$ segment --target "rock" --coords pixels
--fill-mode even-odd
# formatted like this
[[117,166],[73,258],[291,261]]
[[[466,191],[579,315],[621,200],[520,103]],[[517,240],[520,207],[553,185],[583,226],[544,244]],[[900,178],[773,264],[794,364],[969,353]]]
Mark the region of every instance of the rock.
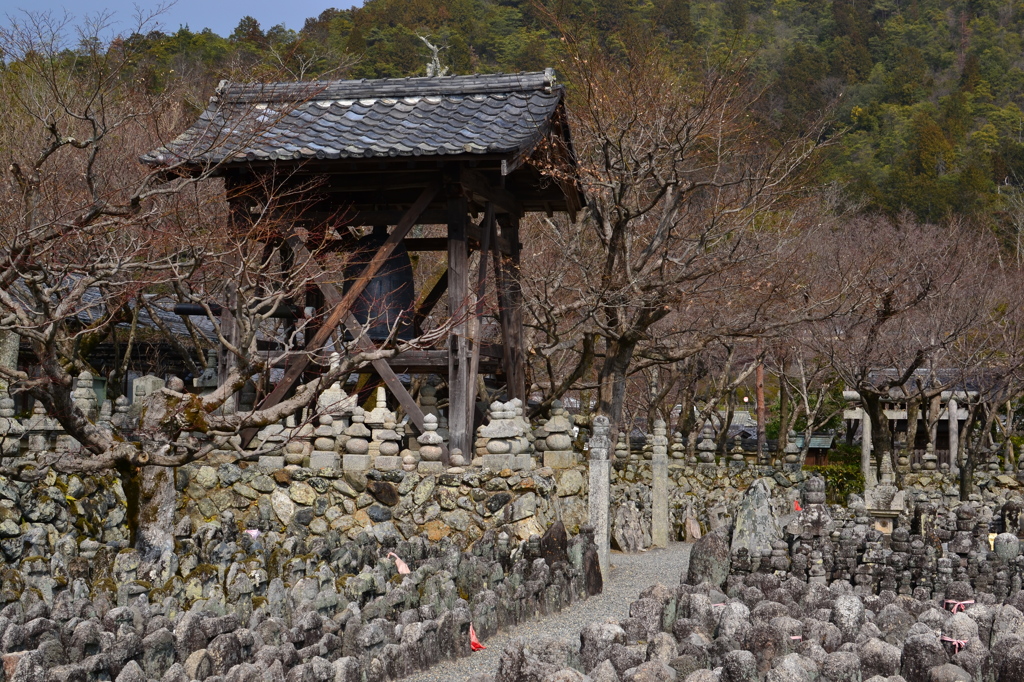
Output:
[[602,661],[606,659],[608,650],[614,644],[624,644],[626,640],[626,632],[615,622],[608,622],[602,623],[592,622],[582,628],[580,635],[580,653],[582,668],[585,673],[593,670]]
[[114,682],[147,682],[148,678],[136,661],[130,660],[123,668],[116,678]]
[[812,658],[794,653],[775,660],[773,669],[765,676],[766,682],[815,682],[818,678],[819,666]]
[[588,674],[592,682],[620,682],[620,678],[609,660],[604,660]]
[[492,495],[485,503],[485,507],[492,513],[496,513],[512,500],[512,495],[506,492],[499,492]]
[[[23,654],[19,653],[13,661],[8,662],[6,655],[3,664],[3,669],[10,675],[9,682],[48,682],[48,673],[41,654],[35,651],[28,651]],[[9,662],[15,663],[11,669],[8,665]]]
[[143,639],[142,645],[143,647],[142,666],[147,676],[151,678],[160,678],[175,662],[175,639],[173,634],[165,628],[160,628]]
[[782,533],[774,514],[771,510],[771,492],[765,479],[757,479],[747,490],[742,499],[736,514],[735,523],[732,535],[731,546],[733,553],[742,548],[747,549],[751,557],[760,556],[763,549],[771,550],[773,543],[783,539]]
[[271,504],[274,511],[281,523],[286,526],[290,523],[294,516],[296,508],[294,503],[288,494],[279,489],[275,489],[271,494]]
[[888,677],[899,673],[901,660],[901,652],[900,648],[876,638],[871,638],[859,645],[858,652],[860,659],[862,676],[866,678],[877,675]]
[[972,676],[961,667],[951,664],[945,664],[930,669],[929,673],[928,682],[972,682]]
[[[676,672],[664,662],[660,660],[654,660],[642,664],[626,672],[622,678],[624,682],[668,682],[675,681],[677,677]],[[754,682],[756,682],[756,676]]]
[[392,512],[387,508],[376,505],[372,505],[366,509],[366,512],[371,521],[375,523],[380,523],[388,521],[392,518]]
[[209,643],[206,650],[212,662],[214,674],[222,675],[227,673],[230,668],[241,662],[241,648],[238,639],[234,633],[225,633],[217,636]]
[[215,469],[209,466],[201,466],[197,472],[196,472],[194,480],[200,485],[207,489],[211,489],[217,486],[219,482],[219,478]]
[[524,640],[517,638],[511,641],[502,652],[498,662],[497,672],[495,676],[495,682],[542,682],[545,678],[558,672],[562,667],[544,662],[532,654],[527,648]]
[[756,658],[750,651],[742,650],[734,650],[725,654],[722,660],[722,682],[759,682],[760,678]]
[[168,669],[160,679],[160,682],[192,682],[185,671],[184,666],[180,663],[175,663]]
[[1016,535],[1012,533],[1001,533],[996,536],[993,545],[994,551],[999,558],[1006,562],[1010,562],[1020,554],[1020,541]]
[[252,663],[242,663],[233,667],[225,678],[225,682],[247,682],[250,680],[259,680],[261,676],[261,669]]
[[392,483],[385,481],[378,481],[372,480],[367,482],[367,490],[377,501],[386,506],[393,507],[399,503],[400,497],[396,486]]
[[524,495],[514,501],[511,507],[511,516],[510,521],[514,522],[523,520],[533,516],[536,512],[536,495],[532,492]]
[[948,663],[947,655],[938,638],[931,634],[909,635],[904,644],[901,669],[901,675],[909,682],[928,682],[929,672],[932,668]]
[[821,678],[824,682],[861,682],[861,664],[856,654],[851,652],[841,651],[828,654],[820,668]]
[[699,670],[692,673],[685,678],[684,682],[722,682],[720,672],[713,670]]
[[353,657],[342,657],[334,661],[333,665],[335,674],[334,678],[335,682],[361,682],[360,666],[358,660]]
[[295,503],[306,506],[312,506],[316,499],[316,492],[309,484],[302,482],[293,482],[289,488],[289,496]]
[[843,636],[843,642],[849,642],[855,641],[865,620],[865,611],[863,603],[859,597],[847,594],[836,598],[831,611],[831,620],[839,629]]
[[727,532],[721,529],[709,533],[696,542],[692,547],[686,581],[692,585],[698,585],[704,582],[708,582],[718,588],[722,587],[728,577],[730,565],[730,548]]
[[542,682],[592,682],[592,680],[573,668],[566,668],[543,678]]
[[561,497],[576,495],[582,491],[584,486],[584,481],[582,473],[576,469],[568,469],[563,471],[558,479],[556,490],[556,494]]
[[191,653],[185,661],[183,666],[185,673],[190,680],[197,680],[201,682],[213,673],[213,661],[208,653],[204,648]]
[[641,522],[640,513],[633,502],[618,506],[615,512],[612,525],[612,546],[626,553],[636,553],[646,548],[644,531]]
[[542,537],[540,545],[541,555],[550,566],[557,562],[564,562],[568,560],[567,550],[568,540],[564,525],[561,521],[556,521],[545,533]]

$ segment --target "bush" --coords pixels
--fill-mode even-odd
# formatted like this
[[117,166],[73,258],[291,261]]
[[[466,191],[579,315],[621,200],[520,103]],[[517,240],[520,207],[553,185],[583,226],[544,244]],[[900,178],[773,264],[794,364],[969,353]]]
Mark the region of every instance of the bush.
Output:
[[850,465],[859,467],[861,453],[861,449],[860,445],[856,445],[848,444],[837,436],[832,449],[829,450],[828,456],[829,462],[836,464]]
[[803,471],[821,476],[825,480],[826,502],[832,504],[846,505],[847,498],[850,493],[863,494],[865,486],[864,476],[860,469],[859,462],[855,465],[844,463],[833,463],[823,466],[806,466]]

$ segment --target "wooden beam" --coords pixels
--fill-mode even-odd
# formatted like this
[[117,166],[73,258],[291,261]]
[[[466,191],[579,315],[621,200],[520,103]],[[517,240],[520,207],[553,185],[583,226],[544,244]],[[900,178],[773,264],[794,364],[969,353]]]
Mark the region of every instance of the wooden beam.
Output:
[[[369,208],[361,210],[356,208],[348,212],[339,213],[339,211],[319,210],[315,207],[301,212],[296,218],[298,223],[305,225],[312,225],[321,224],[325,221],[341,222],[343,227],[373,226],[380,224],[395,225],[406,215],[408,211],[396,210],[380,210]],[[416,224],[427,225],[446,225],[447,214],[446,210],[427,208],[419,215]]]
[[[337,326],[349,315],[352,305],[384,264],[395,248],[408,234],[411,229],[418,221],[421,214],[437,194],[440,188],[439,184],[432,184],[424,189],[415,203],[402,218],[389,235],[387,239],[370,261],[363,269],[348,291],[333,309],[307,347],[312,350],[322,348]],[[263,409],[277,405],[298,381],[309,362],[309,354],[303,354],[296,357],[293,363],[286,371],[284,376],[274,389],[264,400],[260,407]]]
[[[402,352],[388,358],[387,363],[395,372],[422,373],[432,373],[443,374],[447,371],[449,355],[447,349],[433,349],[429,350],[415,350]],[[498,373],[501,368],[502,358],[485,355],[482,349],[480,361],[481,372],[489,374]]]
[[472,406],[470,402],[471,383],[475,378],[469,376],[469,357],[467,335],[468,278],[467,209],[466,198],[455,188],[449,188],[452,193],[448,202],[448,277],[449,305],[452,317],[456,321],[449,337],[449,449],[460,449],[467,461],[472,459]]
[[514,194],[501,187],[492,186],[482,174],[469,168],[462,168],[460,182],[467,192],[477,195],[503,211],[518,216],[523,216],[523,207]]

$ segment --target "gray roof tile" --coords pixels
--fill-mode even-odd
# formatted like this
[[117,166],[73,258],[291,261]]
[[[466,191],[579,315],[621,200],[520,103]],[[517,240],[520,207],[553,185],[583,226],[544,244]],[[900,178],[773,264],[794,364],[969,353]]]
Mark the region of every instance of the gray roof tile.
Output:
[[197,122],[171,142],[143,156],[141,160],[152,165],[203,164],[248,160],[501,153],[520,154],[531,151],[548,132],[552,116],[562,100],[563,88],[555,84],[551,71],[534,73],[299,83],[237,84],[223,83]]

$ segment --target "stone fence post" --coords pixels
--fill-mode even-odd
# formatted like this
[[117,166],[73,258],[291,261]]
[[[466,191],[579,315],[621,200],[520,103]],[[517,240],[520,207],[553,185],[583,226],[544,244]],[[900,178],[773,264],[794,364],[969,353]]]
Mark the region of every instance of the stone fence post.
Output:
[[611,442],[609,437],[610,427],[608,417],[598,416],[593,419],[593,434],[589,441],[589,520],[594,529],[594,534],[599,560],[600,567],[604,581],[609,579],[610,529],[610,456]]
[[668,442],[665,422],[659,419],[655,421],[652,443],[652,526],[651,535],[653,547],[667,547],[669,538],[668,491],[668,471],[667,450]]

